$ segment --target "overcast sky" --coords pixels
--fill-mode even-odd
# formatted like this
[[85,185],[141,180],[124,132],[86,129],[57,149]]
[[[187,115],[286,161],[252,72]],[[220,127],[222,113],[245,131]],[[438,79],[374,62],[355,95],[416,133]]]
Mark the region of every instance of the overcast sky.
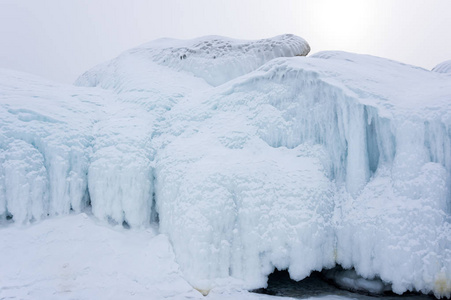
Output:
[[164,0],[160,1],[146,0],[0,0],[0,67],[28,72],[62,82],[71,83],[82,73],[93,66],[116,56],[125,50],[160,37],[169,37],[186,39],[206,35],[220,35],[243,39],[260,39],[286,33],[292,33],[307,39],[314,53],[323,50],[341,50],[375,55],[389,58],[430,69],[440,62],[451,59],[451,0],[297,0]]

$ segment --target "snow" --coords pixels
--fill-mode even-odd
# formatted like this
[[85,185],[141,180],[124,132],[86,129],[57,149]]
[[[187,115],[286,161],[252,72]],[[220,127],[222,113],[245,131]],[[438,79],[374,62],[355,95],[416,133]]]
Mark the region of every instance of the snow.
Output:
[[47,220],[29,228],[8,227],[0,229],[0,242],[2,254],[0,258],[1,276],[0,298],[45,299],[127,299],[133,296],[133,299],[149,299],[149,295],[156,299],[186,299],[189,295],[193,299],[202,299],[200,293],[196,292],[182,277],[167,237],[157,233],[151,228],[144,230],[129,232],[121,227],[112,227],[99,224],[87,215],[85,213]]
[[451,73],[451,60],[447,60],[449,61],[445,61],[439,64],[432,69],[433,72],[444,73]]
[[[207,37],[185,41],[164,39],[140,46],[88,71],[77,80],[78,87],[57,85],[35,77],[8,71],[0,71],[0,219],[13,229],[22,224],[25,232],[51,221],[37,222],[47,217],[91,210],[94,216],[115,226],[130,226],[132,235],[158,223],[158,231],[169,239],[181,275],[194,288],[217,295],[225,287],[248,290],[265,286],[268,275],[275,269],[287,269],[293,279],[301,280],[314,271],[340,265],[369,280],[378,277],[397,293],[413,290],[450,297],[451,286],[451,77],[382,58],[335,51],[318,53],[309,57],[294,57],[308,54],[308,44],[301,38],[285,35],[260,41],[240,41],[219,37]],[[362,279],[366,289],[375,287]]]

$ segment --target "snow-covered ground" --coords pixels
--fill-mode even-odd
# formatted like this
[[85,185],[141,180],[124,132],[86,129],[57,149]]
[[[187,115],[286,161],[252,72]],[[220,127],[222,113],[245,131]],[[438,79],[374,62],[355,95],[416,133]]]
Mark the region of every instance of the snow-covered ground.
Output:
[[[194,290],[183,277],[175,260],[171,245],[166,235],[158,233],[156,228],[151,227],[141,230],[128,230],[120,226],[111,226],[89,216],[84,213],[53,218],[30,227],[23,228],[15,226],[0,228],[0,243],[1,247],[0,264],[1,268],[0,287],[0,299],[151,299],[205,299],[211,300],[234,299],[254,300],[279,299],[279,297],[250,293],[233,287],[213,290],[206,298],[198,291]],[[339,300],[349,298],[332,296],[321,299]]]
[[[450,297],[451,286],[451,77],[445,73],[433,72],[381,58],[341,52],[323,52],[305,58],[310,48],[303,39],[290,35],[251,42],[213,36],[186,41],[163,39],[135,48],[84,73],[73,86],[59,85],[33,76],[5,70],[0,71],[0,221],[5,227],[0,230],[0,291],[8,297],[16,292],[45,297],[87,298],[91,295],[126,297],[133,291],[137,297],[202,297],[195,289],[208,293],[210,298],[270,297],[243,291],[266,286],[267,277],[275,268],[288,270],[292,279],[301,280],[313,271],[340,265],[367,279],[379,278],[396,293],[414,290]],[[83,214],[72,215],[89,210],[100,223]],[[38,250],[29,252],[24,245],[31,243]],[[61,252],[61,247],[73,253],[68,256]],[[47,267],[54,256],[56,266]],[[86,236],[77,230],[86,227]],[[20,262],[22,271],[13,271]]]
[[172,298],[176,296],[183,298],[201,298],[182,277],[178,266],[175,262],[170,243],[165,235],[157,234],[155,228],[128,231],[121,226],[112,227],[95,220],[83,213],[81,214],[53,218],[27,228],[9,227],[0,229],[1,256],[0,299],[149,299],[149,295],[155,299]]

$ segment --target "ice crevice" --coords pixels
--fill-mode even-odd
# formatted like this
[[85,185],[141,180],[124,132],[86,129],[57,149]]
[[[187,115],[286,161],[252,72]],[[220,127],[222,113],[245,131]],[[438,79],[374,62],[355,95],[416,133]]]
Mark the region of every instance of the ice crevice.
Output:
[[47,217],[92,209],[92,214],[101,220],[133,229],[158,223],[160,232],[169,236],[177,260],[186,279],[199,290],[207,291],[218,286],[229,285],[250,289],[265,287],[268,275],[275,269],[287,269],[294,280],[301,280],[312,272],[340,265],[365,278],[381,278],[397,293],[413,290],[449,297],[451,289],[451,83],[449,75],[432,72],[376,57],[340,52],[322,52],[309,57],[292,57],[309,53],[308,43],[297,37],[287,35],[254,42],[208,37],[188,41],[160,40],[135,48],[83,74],[73,86],[60,86],[23,74],[1,72],[0,88],[6,93],[0,99],[0,218],[20,224],[27,224]]

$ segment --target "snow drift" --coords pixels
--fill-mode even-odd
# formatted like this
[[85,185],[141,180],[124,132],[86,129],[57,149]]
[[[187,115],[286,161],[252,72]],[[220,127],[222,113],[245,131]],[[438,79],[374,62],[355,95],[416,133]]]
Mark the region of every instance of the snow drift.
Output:
[[87,72],[77,80],[77,85],[96,86],[104,89],[57,86],[2,72],[0,148],[0,213],[17,223],[32,222],[48,215],[67,214],[70,210],[79,211],[90,205],[95,216],[115,224],[127,223],[133,228],[159,221],[160,231],[168,235],[184,275],[194,287],[204,290],[232,283],[248,289],[265,286],[267,277],[275,268],[288,269],[292,278],[300,281],[313,271],[340,265],[368,279],[379,277],[397,293],[413,290],[449,297],[451,289],[451,77],[380,58],[341,52],[322,52],[309,57],[285,57],[308,54],[309,47],[302,38],[286,35],[256,42],[237,41],[219,37],[208,37],[189,41],[159,40],[131,50]]

